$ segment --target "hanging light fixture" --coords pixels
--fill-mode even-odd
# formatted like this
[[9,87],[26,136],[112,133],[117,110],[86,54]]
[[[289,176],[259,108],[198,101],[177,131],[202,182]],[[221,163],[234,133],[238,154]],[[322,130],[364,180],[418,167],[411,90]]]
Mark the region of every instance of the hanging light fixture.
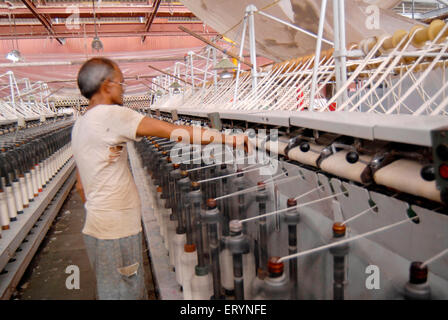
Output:
[[96,21],[95,4],[94,5],[95,0],[92,0],[93,9],[94,21],[95,36],[91,44],[92,49],[96,51],[100,51],[103,50],[103,45],[101,41],[98,36],[97,31]]
[[179,94],[180,92],[180,88],[181,88],[180,84],[176,81],[174,82],[170,85],[170,88],[174,89],[173,90],[173,94]]
[[236,67],[228,58],[223,58],[215,67],[214,69],[217,70],[221,70],[223,71],[219,73],[220,78],[223,79],[228,79],[232,78],[234,73],[231,71],[233,71],[237,68]]
[[19,51],[15,49],[11,50],[6,56],[6,60],[7,59],[15,63],[21,60],[21,55]]
[[[6,58],[14,63],[19,61],[23,59],[22,58],[19,50],[18,49],[18,41],[16,38],[17,49],[15,49],[14,43],[14,39],[12,39],[13,49],[14,50],[12,50],[6,54]],[[14,34],[15,35],[16,34],[16,30],[15,15],[13,15]],[[10,13],[9,15],[8,13],[10,26],[11,26],[11,20]],[[9,5],[11,5],[10,2]],[[11,6],[10,9],[12,9]]]
[[92,48],[93,49],[97,51],[99,51],[103,49],[103,45],[100,39],[98,38],[100,37],[95,36],[91,44]]

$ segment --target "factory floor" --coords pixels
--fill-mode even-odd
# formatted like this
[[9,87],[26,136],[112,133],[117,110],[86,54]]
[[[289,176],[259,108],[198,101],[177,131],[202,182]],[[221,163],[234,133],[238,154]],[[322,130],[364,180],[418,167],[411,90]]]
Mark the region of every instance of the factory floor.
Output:
[[[80,198],[74,187],[70,193],[27,269],[24,274],[11,299],[20,300],[95,300],[95,278],[89,262],[81,231],[84,224],[85,212]],[[155,289],[148,257],[146,244],[143,239],[145,278],[149,299],[156,299]],[[67,290],[66,281],[73,271],[66,272],[67,267],[72,265],[79,266],[80,284],[79,289]]]

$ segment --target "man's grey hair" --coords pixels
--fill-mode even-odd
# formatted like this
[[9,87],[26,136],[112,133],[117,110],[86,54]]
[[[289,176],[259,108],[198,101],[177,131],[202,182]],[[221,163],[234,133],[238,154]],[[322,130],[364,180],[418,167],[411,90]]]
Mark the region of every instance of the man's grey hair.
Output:
[[97,93],[103,82],[107,79],[112,79],[114,75],[116,63],[109,59],[101,57],[96,57],[89,60],[83,64],[79,71],[77,79],[78,86],[82,95],[88,99],[89,99],[96,93]]

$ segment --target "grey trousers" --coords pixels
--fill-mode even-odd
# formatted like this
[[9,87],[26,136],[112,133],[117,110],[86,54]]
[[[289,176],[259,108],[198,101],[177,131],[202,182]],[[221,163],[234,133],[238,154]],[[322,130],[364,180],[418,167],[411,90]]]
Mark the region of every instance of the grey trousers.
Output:
[[147,299],[147,293],[145,285],[143,264],[142,247],[142,232],[133,236],[111,240],[101,240],[88,235],[84,235],[84,239],[90,263],[96,275],[97,297],[100,300],[143,300]]

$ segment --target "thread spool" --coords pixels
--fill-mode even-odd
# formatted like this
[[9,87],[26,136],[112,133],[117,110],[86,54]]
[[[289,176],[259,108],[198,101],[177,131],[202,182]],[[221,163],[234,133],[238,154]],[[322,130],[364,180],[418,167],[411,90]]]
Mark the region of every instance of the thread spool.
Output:
[[13,221],[17,220],[17,211],[16,204],[15,200],[12,186],[7,186],[5,187],[5,191],[7,202],[8,212],[10,220],[11,221]]
[[423,166],[418,162],[406,159],[399,159],[380,169],[374,173],[374,181],[378,184],[417,196],[423,197],[438,202],[442,202],[440,192],[436,187],[436,183],[433,181],[426,181],[421,177],[420,173]]
[[22,202],[23,206],[24,209],[29,207],[29,202],[28,195],[26,187],[26,180],[24,175],[22,175],[19,179],[20,190],[22,198]]
[[224,248],[220,253],[220,263],[221,277],[221,281],[222,285],[225,290],[225,294],[228,296],[234,295],[234,290],[233,267],[233,258],[231,253],[229,249],[228,248]]
[[30,202],[34,201],[33,185],[32,180],[31,171],[25,173],[26,183],[27,193],[29,201]]
[[[393,48],[397,47],[398,45],[402,40],[404,38],[408,36],[408,32],[405,30],[400,29],[395,31],[392,37],[392,44]],[[402,47],[404,46],[404,42],[401,46]]]
[[312,61],[308,66],[309,69],[310,67],[310,69],[314,67],[315,60],[314,57],[316,56],[312,55],[308,55],[307,57],[306,55],[305,62],[305,63],[309,63],[307,62]]
[[386,38],[383,42],[381,48],[382,50],[387,51],[394,48],[395,47],[393,43],[393,38],[391,35],[390,37],[386,37]]
[[0,219],[1,229],[4,230],[8,230],[9,228],[9,226],[10,218],[8,214],[8,210],[6,196],[5,192],[2,190],[0,190]]
[[428,28],[425,27],[420,25],[415,25],[417,26],[412,27],[409,34],[411,35],[415,32],[414,36],[411,42],[411,43],[414,47],[419,48],[423,47],[425,44],[429,39],[428,32]]
[[192,299],[195,300],[209,300],[211,295],[213,294],[213,289],[211,273],[209,272],[207,267],[199,268],[196,265],[195,269],[195,273],[191,279],[191,283]]
[[321,162],[320,167],[326,172],[358,182],[363,184],[362,178],[362,174],[368,165],[372,158],[372,156],[368,155],[362,155],[358,157],[363,161],[358,161],[351,163],[347,161],[347,156],[351,154],[348,150],[343,150],[336,153],[325,159]]
[[158,186],[156,189],[157,194],[155,200],[154,210],[154,214],[159,225],[160,233],[164,240],[167,251],[168,249],[167,241],[166,227],[165,222],[163,216],[165,208],[164,203],[165,205],[165,199],[161,199],[162,191],[162,187]]
[[13,191],[14,195],[14,198],[16,202],[16,207],[18,215],[19,214],[23,214],[24,210],[22,196],[22,192],[20,184],[18,178],[16,182],[15,180],[12,184]]
[[[299,57],[297,60],[296,65],[295,63],[294,68],[299,68],[303,65],[304,61],[303,63],[303,57]],[[294,70],[293,68],[292,70]]]
[[296,58],[290,61],[290,63],[288,63],[287,68],[284,70],[288,72],[295,70],[301,63],[301,58],[299,57],[297,58]]
[[176,276],[176,280],[179,285],[183,287],[183,270],[184,266],[181,259],[184,251],[184,247],[186,243],[186,233],[176,233],[174,236],[173,242],[174,256],[174,264]]
[[352,64],[347,66],[347,70],[350,72],[354,72],[357,68],[359,64]]
[[377,38],[373,37],[372,37],[370,38],[369,38],[361,40],[360,45],[359,45],[362,51],[365,55],[368,55],[369,53],[373,48],[377,42]]
[[[446,23],[441,20],[437,19],[434,19],[430,24],[428,28],[428,36],[429,40],[433,41],[441,31],[444,27]],[[448,28],[440,37],[437,42],[437,43],[441,43],[448,35]]]
[[301,147],[296,147],[289,150],[288,155],[289,158],[298,162],[312,166],[317,167],[316,161],[319,157],[319,155],[322,149],[324,149],[324,146],[318,145],[309,142],[308,146],[314,150],[316,151],[314,152],[309,152],[310,150],[306,152],[303,151]]
[[184,244],[184,252],[181,261],[183,266],[181,272],[182,270],[183,292],[184,300],[192,300],[192,294],[191,281],[195,272],[195,266],[197,265],[198,259],[197,260],[196,246],[193,244]]

